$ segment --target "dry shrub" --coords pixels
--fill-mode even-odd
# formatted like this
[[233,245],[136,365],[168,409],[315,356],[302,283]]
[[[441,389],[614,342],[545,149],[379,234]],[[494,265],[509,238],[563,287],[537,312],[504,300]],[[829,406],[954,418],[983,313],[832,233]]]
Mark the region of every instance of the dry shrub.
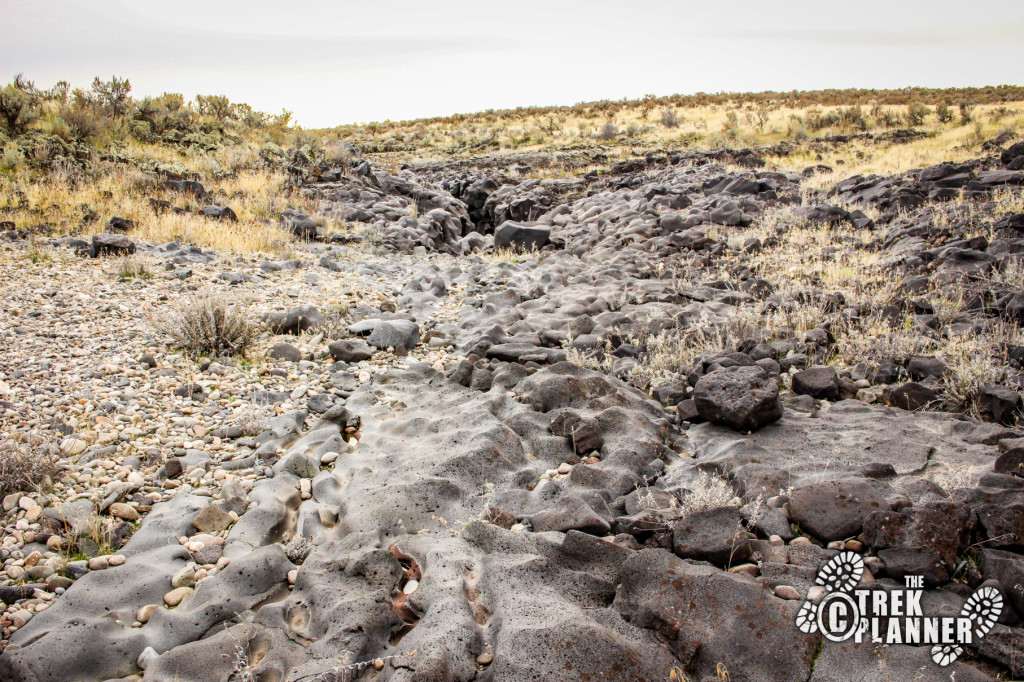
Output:
[[738,506],[738,502],[731,486],[725,479],[707,472],[701,472],[689,495],[683,497],[681,506],[684,516],[689,514],[716,509],[729,506]]
[[214,295],[198,295],[168,312],[162,317],[151,317],[150,323],[156,330],[169,336],[175,345],[194,357],[203,354],[231,355],[244,355],[257,339],[262,329],[262,324],[246,306],[239,304],[232,304],[222,297]]
[[253,437],[258,435],[269,429],[270,418],[273,416],[273,407],[261,406],[254,403],[249,403],[236,413],[235,422],[237,426],[241,429],[244,436]]
[[28,434],[18,439],[10,438],[0,442],[0,498],[15,492],[41,491],[49,488],[59,469],[59,459],[56,445],[53,438],[38,434]]
[[649,486],[645,485],[638,489],[638,503],[641,509],[655,514],[667,523],[680,519],[690,514],[722,508],[739,506],[739,501],[727,480],[704,471],[700,473],[692,486],[689,494],[673,500],[670,506],[661,505],[654,496]]
[[1021,328],[1001,321],[983,334],[958,336],[952,338],[939,354],[949,368],[943,382],[945,400],[949,406],[980,419],[979,392],[982,386],[1004,384],[1007,378],[1007,367],[1006,348],[1010,345],[1019,345],[1022,340]]
[[687,327],[672,327],[655,334],[642,331],[638,335],[629,337],[629,342],[646,350],[639,363],[630,370],[629,377],[634,384],[644,386],[652,389],[670,382],[687,373],[699,356],[716,354],[732,347],[755,331],[760,323],[760,317],[752,311],[741,310],[725,319],[704,314]]
[[562,342],[562,347],[566,354],[566,361],[581,368],[608,373],[610,373],[612,368],[614,358],[610,354],[606,354],[589,350],[582,350],[573,346],[573,338],[571,334],[569,338]]
[[119,257],[116,261],[113,273],[116,278],[122,280],[149,279],[153,276],[144,259],[136,254],[132,254]]
[[890,360],[902,366],[914,356],[933,354],[939,346],[939,342],[923,335],[914,327],[910,318],[895,320],[876,314],[859,320],[851,321],[837,319],[833,325],[831,330],[835,337],[835,343],[832,348],[833,360],[841,366],[853,366],[861,362],[874,363]]

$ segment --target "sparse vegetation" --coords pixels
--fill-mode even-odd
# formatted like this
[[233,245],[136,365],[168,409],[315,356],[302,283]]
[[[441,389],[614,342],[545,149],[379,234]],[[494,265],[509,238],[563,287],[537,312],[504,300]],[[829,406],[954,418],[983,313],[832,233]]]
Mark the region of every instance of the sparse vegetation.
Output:
[[[1024,89],[862,91],[657,97],[306,131],[220,95],[133,97],[130,81],[114,76],[82,91],[62,82],[47,91],[20,77],[0,92],[0,200],[6,269],[19,284],[4,314],[16,343],[0,374],[1,417],[0,491],[48,491],[12,510],[3,545],[3,584],[32,590],[5,593],[1,645],[20,629],[18,656],[58,675],[85,640],[47,650],[53,623],[104,616],[108,599],[77,601],[84,611],[28,624],[87,571],[119,570],[126,576],[158,553],[177,562],[159,578],[169,592],[138,595],[120,628],[174,624],[166,611],[216,592],[253,608],[233,620],[220,609],[217,641],[186,636],[168,651],[120,652],[96,673],[169,676],[185,657],[210,656],[211,674],[256,681],[276,633],[258,612],[270,600],[300,640],[333,649],[335,658],[285,657],[288,679],[333,681],[387,675],[386,665],[443,678],[449,659],[400,652],[401,640],[427,642],[446,625],[422,609],[446,576],[422,570],[413,555],[456,562],[461,610],[483,629],[494,616],[548,641],[551,628],[525,629],[513,599],[521,567],[467,560],[467,548],[546,555],[526,576],[545,596],[528,615],[557,625],[566,612],[634,677],[749,677],[764,657],[727,655],[733,643],[757,655],[757,641],[785,635],[789,662],[805,680],[814,640],[783,632],[781,599],[798,608],[807,580],[788,581],[777,559],[803,564],[829,547],[876,557],[864,579],[898,577],[902,554],[882,555],[870,508],[898,498],[907,542],[918,548],[923,503],[990,473],[998,431],[955,415],[917,415],[942,407],[1008,424],[1020,418],[1022,262],[1013,235],[1024,204],[1004,152],[1024,121]],[[317,624],[336,604],[309,598],[334,563],[374,574],[343,596],[386,607],[388,618],[355,618],[351,652]],[[609,616],[654,629],[678,610],[645,587],[661,579],[689,606],[685,628],[641,640],[598,625]],[[143,548],[145,537],[114,557],[146,513],[182,515],[179,547]],[[469,673],[517,674],[502,648],[467,639],[452,656]],[[944,539],[966,545],[1003,523],[992,504],[975,514],[963,504]],[[626,567],[613,610],[603,579],[562,589],[607,554]],[[266,566],[271,593],[215,577],[255,560]],[[511,239],[531,252],[475,246],[506,219],[530,224]],[[900,177],[847,179],[856,174],[890,174],[940,161],[970,161],[971,176],[955,165]],[[211,255],[173,245],[131,247],[118,235],[82,242],[103,231],[147,242],[180,241],[216,248]],[[248,558],[233,538],[254,523],[269,530]],[[559,342],[569,363],[614,375],[655,396],[655,402],[616,380],[556,364]],[[14,440],[38,432],[45,416],[65,441]],[[839,402],[853,398],[903,407],[904,411]],[[715,627],[723,611],[736,615],[722,637]],[[718,584],[710,610],[695,596]],[[851,493],[829,508],[830,485]],[[72,277],[52,284],[89,247]],[[52,529],[53,509],[66,516],[63,529]]]
[[662,504],[657,500],[649,486],[638,487],[638,505],[646,511],[652,512],[668,524],[693,513],[712,510],[732,506],[739,506],[740,502],[727,480],[703,470],[698,476],[688,493],[672,500],[669,505]]
[[143,258],[137,255],[128,255],[120,257],[116,260],[113,272],[115,277],[122,280],[151,279],[153,275],[152,274]]
[[149,321],[159,331],[170,337],[175,346],[194,356],[205,354],[244,355],[258,337],[263,325],[256,320],[254,313],[243,304],[229,302],[225,298],[214,295],[201,295],[184,302],[169,311],[162,311],[159,317],[153,315]]
[[3,439],[0,443],[0,498],[15,492],[29,493],[46,491],[51,485],[59,469],[59,459],[57,443],[51,434],[35,431],[20,436]]

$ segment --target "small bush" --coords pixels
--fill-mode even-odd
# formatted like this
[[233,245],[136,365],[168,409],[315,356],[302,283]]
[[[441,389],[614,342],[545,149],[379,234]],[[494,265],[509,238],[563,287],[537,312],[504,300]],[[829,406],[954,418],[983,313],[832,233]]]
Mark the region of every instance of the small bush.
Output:
[[262,326],[245,306],[230,304],[219,296],[198,296],[178,306],[161,318],[151,318],[150,323],[156,330],[169,336],[175,345],[191,355],[196,356],[208,353],[222,355],[244,355],[257,339]]
[[1008,377],[1006,368],[1009,363],[1005,353],[1008,347],[1021,344],[1022,330],[1014,324],[1001,323],[994,326],[983,335],[958,337],[950,341],[939,355],[950,369],[943,379],[944,396],[948,407],[981,419],[981,406],[979,402],[979,393],[982,386],[1005,384]]
[[9,170],[14,170],[22,160],[23,156],[19,147],[12,142],[5,145],[2,149],[2,155],[0,155],[0,169]]
[[962,103],[959,105],[960,121],[960,125],[965,125],[969,123],[973,120],[973,114],[974,106],[966,103]]
[[609,140],[613,139],[619,135],[619,129],[611,122],[605,123],[595,137],[601,140]]
[[55,253],[53,249],[45,243],[36,239],[31,239],[24,253],[24,257],[31,262],[36,264],[53,261]]
[[725,123],[723,124],[722,131],[727,140],[734,141],[738,138],[739,128],[739,124],[738,117],[735,111],[729,111],[727,114]]
[[114,271],[115,277],[122,280],[149,279],[153,277],[145,262],[138,255],[127,255],[118,259]]
[[242,430],[243,435],[251,437],[257,436],[269,429],[269,421],[273,414],[273,409],[253,403],[245,406],[236,416],[235,424]]
[[680,125],[678,117],[674,109],[664,109],[661,113],[661,124],[667,128],[675,128]]
[[655,514],[668,525],[690,514],[727,507],[737,507],[740,503],[728,481],[718,476],[705,472],[701,472],[687,495],[672,499],[670,505],[665,506],[656,499],[648,485],[644,485],[638,488],[638,503],[641,509]]
[[936,107],[936,114],[939,121],[944,124],[952,122],[954,118],[954,114],[952,110],[946,102],[940,102]]
[[30,434],[19,441],[8,439],[0,443],[0,498],[15,492],[43,491],[49,488],[59,468],[59,459],[54,439],[37,434]]
[[1008,115],[1009,115],[1010,111],[1007,106],[1000,106],[995,108],[989,112],[989,117],[991,121],[995,122],[999,122]]
[[731,486],[725,479],[707,472],[701,472],[689,495],[683,497],[681,508],[684,516],[689,514],[731,506],[738,506],[738,502]]
[[842,114],[838,111],[831,111],[823,112],[816,108],[812,108],[807,111],[805,119],[806,126],[809,130],[817,132],[826,128],[839,126],[842,122]]
[[874,114],[877,124],[886,128],[895,128],[901,126],[901,117],[892,108],[879,108]]
[[907,125],[912,127],[922,125],[926,116],[931,113],[930,108],[923,104],[915,101],[910,104],[906,113],[905,118]]
[[32,83],[23,79],[19,74],[10,84],[0,88],[0,117],[8,132],[13,136],[17,136],[25,132],[26,128],[38,117],[39,112],[37,100]]

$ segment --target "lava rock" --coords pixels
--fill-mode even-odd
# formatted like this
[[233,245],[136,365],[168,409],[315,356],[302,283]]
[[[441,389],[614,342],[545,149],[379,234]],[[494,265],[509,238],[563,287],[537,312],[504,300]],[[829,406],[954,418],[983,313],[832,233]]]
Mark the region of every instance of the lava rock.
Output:
[[859,534],[867,518],[877,511],[884,511],[889,509],[886,499],[868,479],[850,477],[834,481],[826,481],[799,487],[792,491],[789,502],[791,518],[800,524],[800,528],[823,542],[848,539]]
[[886,392],[887,403],[891,406],[910,411],[926,410],[936,407],[940,402],[940,398],[936,392],[921,384],[914,382],[909,382]]
[[948,582],[957,562],[957,554],[965,541],[968,521],[972,515],[967,507],[953,502],[943,501],[924,503],[899,511],[881,511],[873,513],[864,523],[863,540],[885,564],[885,574],[900,581],[905,575],[922,574],[929,587]]
[[693,397],[698,414],[703,418],[714,423],[723,424],[740,431],[751,431],[756,430],[781,418],[783,411],[777,382],[758,366],[741,366],[721,369],[705,375],[698,380],[694,390]]
[[238,219],[236,214],[231,208],[214,205],[210,205],[201,209],[200,215],[212,219],[233,222],[237,222]]
[[599,450],[605,442],[599,424],[592,420],[586,419],[571,411],[566,411],[554,418],[549,425],[549,429],[553,434],[567,438],[573,446],[576,454],[584,454]]
[[346,363],[358,362],[369,359],[375,352],[373,348],[364,343],[355,341],[345,340],[332,342],[327,348],[332,358],[337,362],[348,362]]
[[550,242],[550,228],[508,221],[496,229],[494,235],[494,249],[500,249],[509,248],[520,251],[539,250]]
[[135,227],[134,221],[114,216],[108,221],[108,229],[110,233],[126,233]]
[[89,252],[91,257],[95,258],[106,255],[121,255],[134,254],[136,251],[136,245],[127,237],[122,234],[105,233],[94,235],[92,239]]
[[978,405],[979,411],[983,418],[1000,424],[1009,425],[1013,424],[1022,416],[1021,409],[1021,395],[1008,387],[997,385],[987,385],[979,388],[978,393]]
[[318,225],[310,218],[300,211],[290,210],[285,210],[281,216],[281,221],[284,227],[290,231],[295,237],[305,240],[315,240],[319,233]]
[[907,365],[907,371],[911,377],[916,381],[929,378],[941,378],[948,372],[948,368],[946,364],[933,356],[916,356],[911,358]]
[[678,557],[706,561],[722,567],[727,567],[745,562],[752,555],[748,537],[742,523],[742,519],[739,509],[734,507],[725,507],[688,514],[673,525],[673,548]]
[[191,526],[201,533],[216,533],[227,529],[233,522],[232,517],[215,504],[208,504],[192,519]]
[[397,320],[382,320],[377,323],[367,340],[370,345],[382,350],[390,348],[397,350],[401,349],[409,352],[420,343],[420,334],[419,327],[413,322],[409,320],[395,319]]
[[271,312],[266,317],[266,324],[274,334],[288,334],[297,335],[321,324],[323,318],[318,309],[312,306],[300,306],[285,312]]
[[840,389],[839,380],[836,370],[831,367],[816,367],[798,372],[792,376],[792,391],[797,394],[808,395],[816,399],[834,401],[838,399]]
[[270,358],[284,360],[290,362],[299,362],[302,358],[302,353],[299,349],[292,345],[287,343],[277,343],[272,348],[268,354]]

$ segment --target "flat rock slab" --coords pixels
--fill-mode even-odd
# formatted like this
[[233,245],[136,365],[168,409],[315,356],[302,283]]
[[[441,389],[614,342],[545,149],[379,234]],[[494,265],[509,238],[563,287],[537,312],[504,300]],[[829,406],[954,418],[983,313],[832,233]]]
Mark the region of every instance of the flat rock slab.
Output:
[[767,495],[821,480],[832,480],[848,476],[921,475],[931,477],[950,468],[961,468],[974,471],[990,469],[999,451],[995,447],[970,442],[973,430],[986,427],[952,415],[940,413],[912,414],[899,409],[865,405],[848,399],[808,415],[788,410],[782,420],[750,435],[738,435],[735,431],[708,423],[693,426],[688,432],[697,460],[735,475],[742,486],[750,486],[746,493],[756,495],[763,488]]

